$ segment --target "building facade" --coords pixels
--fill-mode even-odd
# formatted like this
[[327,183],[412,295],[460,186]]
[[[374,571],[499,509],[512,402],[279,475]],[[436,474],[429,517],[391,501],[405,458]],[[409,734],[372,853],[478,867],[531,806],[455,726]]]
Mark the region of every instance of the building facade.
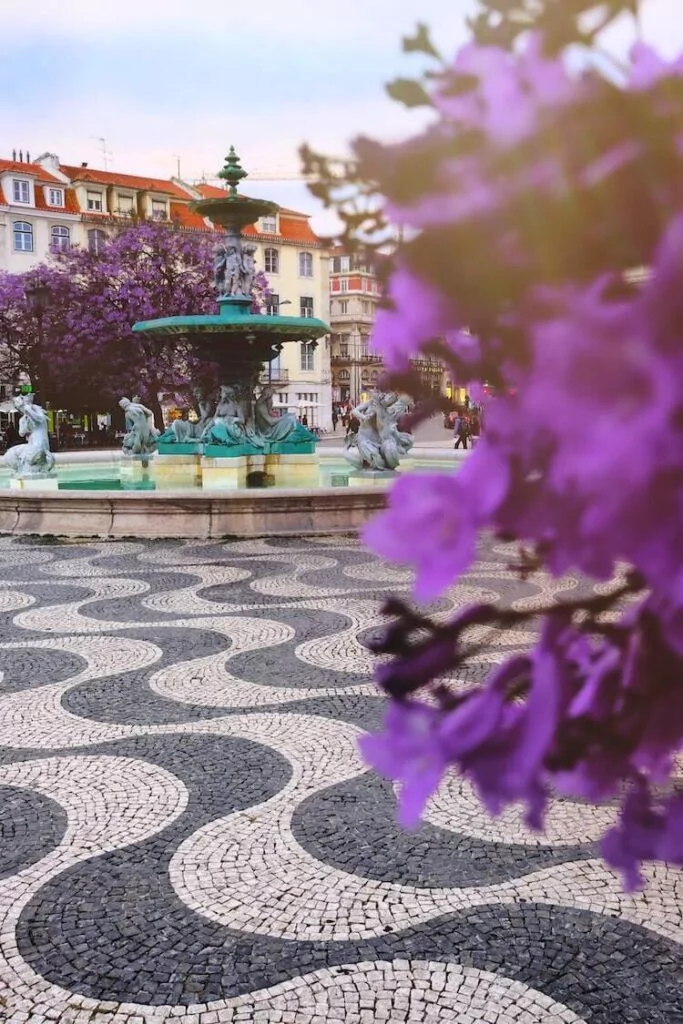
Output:
[[[210,222],[189,208],[193,200],[225,195],[225,191],[207,184],[191,185],[179,179],[167,180],[61,164],[56,154],[44,153],[33,161],[16,152],[11,160],[0,160],[0,269],[19,274],[48,259],[53,250],[87,246],[95,254],[113,232],[133,218],[163,221],[181,230],[216,233]],[[329,308],[329,251],[311,228],[308,215],[281,207],[277,212],[243,231],[256,246],[257,269],[265,271],[272,293],[266,311],[272,314],[326,318]],[[288,344],[262,376],[276,385],[278,404],[307,417],[310,426],[331,427],[332,385],[329,336],[312,343]]]
[[[376,388],[383,372],[382,357],[372,352],[370,338],[378,304],[382,294],[382,284],[368,258],[347,254],[340,248],[335,248],[331,254],[329,323],[331,327],[332,396],[335,402],[357,404],[365,399],[370,391]],[[444,388],[444,367],[438,360],[428,357],[412,360],[412,367],[419,375],[426,389],[440,394]]]

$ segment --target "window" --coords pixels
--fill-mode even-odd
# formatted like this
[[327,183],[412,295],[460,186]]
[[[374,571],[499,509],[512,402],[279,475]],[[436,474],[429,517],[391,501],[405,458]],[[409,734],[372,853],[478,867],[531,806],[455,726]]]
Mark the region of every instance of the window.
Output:
[[339,372],[339,380],[348,381],[350,378],[350,371],[346,370],[342,370],[340,371]]
[[371,315],[372,311],[372,305],[370,301],[364,300],[362,302],[362,313],[365,315]]
[[102,199],[102,192],[88,191],[87,190],[86,195],[87,210],[93,212],[102,212],[103,208]]
[[334,257],[332,263],[332,269],[334,273],[345,272],[349,272],[351,268],[350,263],[350,258],[347,254],[346,256]]
[[[315,343],[311,342],[301,342],[300,361],[300,367],[302,371],[314,371],[315,367]],[[298,396],[300,400],[302,396]]]
[[117,194],[117,214],[124,216],[131,216],[134,212],[134,199],[132,195]]
[[58,188],[49,188],[48,193],[48,201],[49,205],[57,207],[63,207],[64,203],[64,194],[62,189]]
[[299,276],[310,278],[313,277],[313,257],[311,253],[305,252],[301,252],[299,255]]
[[33,233],[33,226],[27,222],[19,221],[13,224],[14,251],[32,252],[34,248]]
[[162,220],[167,218],[167,205],[166,201],[153,198],[151,203],[152,211],[152,218],[156,220]]
[[263,233],[270,234],[277,234],[277,216],[269,216],[261,218],[261,229]]
[[306,318],[310,318],[314,316],[314,301],[312,297],[302,296],[300,299],[300,316]]
[[16,203],[30,204],[30,183],[26,180],[13,179],[13,201]]
[[266,248],[264,251],[264,264],[266,273],[275,274],[279,274],[279,251],[274,248]]
[[280,406],[287,406],[289,402],[289,397],[288,393],[278,393],[277,397],[279,402]]
[[99,229],[96,229],[88,231],[88,246],[90,254],[99,255],[103,250],[107,240],[107,236],[105,232]]
[[53,226],[51,229],[51,249],[61,251],[69,249],[70,244],[70,233],[68,228],[64,226]]
[[349,304],[348,300],[339,300],[339,315],[347,315],[349,308]]
[[279,311],[280,301],[279,294],[275,293],[272,293],[265,298],[265,309],[266,315],[274,316],[279,315]]
[[340,289],[343,293],[348,291],[348,279],[344,278],[340,279]]

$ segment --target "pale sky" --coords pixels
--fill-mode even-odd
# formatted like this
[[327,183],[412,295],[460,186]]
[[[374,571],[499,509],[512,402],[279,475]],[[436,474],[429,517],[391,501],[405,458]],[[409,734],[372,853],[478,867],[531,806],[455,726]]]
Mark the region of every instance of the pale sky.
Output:
[[[446,55],[466,39],[465,18],[476,7],[475,0],[236,0],[203,0],[196,4],[171,0],[33,0],[26,4],[3,2],[0,42],[0,156],[9,157],[13,148],[29,149],[33,157],[46,150],[56,152],[64,163],[104,167],[100,137],[105,138],[112,170],[166,177],[176,173],[177,157],[186,180],[217,172],[230,144],[235,145],[247,170],[297,173],[299,166],[297,147],[304,141],[330,154],[345,154],[349,140],[359,133],[395,140],[416,130],[424,114],[406,112],[386,97],[383,84],[397,75],[409,76],[420,69],[420,58],[401,55],[400,40],[420,19],[432,26],[434,39]],[[643,34],[668,54],[683,49],[683,0],[644,0]],[[247,191],[314,214],[313,225],[324,231],[331,223],[301,182],[254,182]],[[623,51],[632,36],[631,26],[621,25],[611,34],[610,47]]]

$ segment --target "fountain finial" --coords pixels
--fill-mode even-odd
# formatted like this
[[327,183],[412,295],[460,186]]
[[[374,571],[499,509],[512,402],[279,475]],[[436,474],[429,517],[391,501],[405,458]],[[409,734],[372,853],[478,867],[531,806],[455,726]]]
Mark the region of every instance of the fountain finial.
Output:
[[248,176],[247,172],[241,166],[239,157],[236,153],[234,146],[231,146],[223,168],[218,173],[218,177],[225,181],[231,196],[237,196],[237,187],[241,180]]

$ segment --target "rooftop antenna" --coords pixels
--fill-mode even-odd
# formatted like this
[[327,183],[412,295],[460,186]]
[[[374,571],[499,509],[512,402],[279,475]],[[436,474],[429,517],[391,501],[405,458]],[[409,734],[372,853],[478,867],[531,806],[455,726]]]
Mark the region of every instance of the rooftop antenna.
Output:
[[177,154],[173,154],[174,159],[175,158],[177,166],[177,172],[176,176],[180,181],[181,177],[181,171],[180,156]]
[[97,139],[101,143],[100,147],[102,154],[103,162],[105,171],[108,170],[109,158],[113,155],[111,151],[107,148],[107,142],[106,138],[102,137],[92,137]]

